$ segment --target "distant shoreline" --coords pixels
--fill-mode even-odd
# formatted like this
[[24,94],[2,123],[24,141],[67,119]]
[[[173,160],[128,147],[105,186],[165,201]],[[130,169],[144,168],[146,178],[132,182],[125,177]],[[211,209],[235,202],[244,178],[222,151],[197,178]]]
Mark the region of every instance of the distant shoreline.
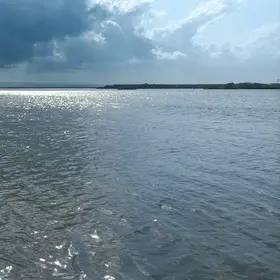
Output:
[[144,83],[146,84],[117,84],[101,86],[91,85],[66,85],[68,84],[62,85],[44,84],[10,85],[0,86],[0,90],[23,90],[30,89],[34,90],[39,89],[37,90],[48,89],[105,89],[126,90],[149,89],[190,89],[223,90],[248,89],[262,89],[266,90],[271,89],[280,89],[280,83],[270,83],[272,84],[264,83],[238,83],[216,84],[150,84]]
[[106,89],[131,90],[140,89],[209,89],[220,89],[224,90],[233,89],[280,89],[280,84],[278,83],[267,84],[259,83],[238,83],[216,84],[149,84],[145,83],[147,84],[125,84],[107,85],[99,88]]

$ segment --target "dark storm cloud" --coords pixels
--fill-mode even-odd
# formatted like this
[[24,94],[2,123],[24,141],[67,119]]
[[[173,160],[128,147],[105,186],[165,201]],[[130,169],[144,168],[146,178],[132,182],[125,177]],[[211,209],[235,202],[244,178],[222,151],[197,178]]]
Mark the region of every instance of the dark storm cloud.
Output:
[[93,69],[103,70],[111,68],[119,67],[124,64],[134,63],[141,60],[142,62],[153,59],[153,55],[151,51],[153,47],[152,42],[146,38],[137,36],[134,32],[134,30],[124,32],[122,27],[109,22],[102,29],[102,37],[90,33],[83,36],[72,38],[68,38],[62,42],[57,42],[57,49],[58,55],[52,56],[38,57],[37,59],[33,59],[34,64],[30,64],[30,70],[43,71],[46,69],[50,69],[53,71],[59,71],[69,69],[85,68],[95,70]]
[[84,31],[90,28],[93,19],[90,15],[91,11],[88,9],[84,0],[50,0],[46,1],[34,0],[0,0],[0,67],[14,64],[25,61],[29,61],[35,54],[37,45],[40,44],[42,45],[37,49],[41,55],[51,51],[49,42],[53,40],[62,40],[67,36],[72,37],[76,37]]

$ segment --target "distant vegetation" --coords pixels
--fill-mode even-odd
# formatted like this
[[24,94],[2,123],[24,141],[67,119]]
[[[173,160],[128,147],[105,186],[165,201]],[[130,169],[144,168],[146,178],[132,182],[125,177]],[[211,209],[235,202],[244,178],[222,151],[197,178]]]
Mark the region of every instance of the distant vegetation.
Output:
[[218,89],[226,90],[229,89],[280,89],[280,83],[273,83],[269,84],[259,83],[238,83],[216,84],[147,84],[149,83],[141,84],[118,84],[102,86],[103,85],[89,84],[74,84],[62,83],[58,84],[44,83],[0,83],[0,88],[17,89],[25,88],[42,89],[67,89],[72,88],[81,89],[85,88],[90,89],[114,89],[125,90],[148,89]]
[[225,89],[276,89],[280,89],[280,84],[278,83],[267,84],[259,83],[238,83],[216,84],[150,84],[144,83],[146,84],[123,84],[107,85],[100,88],[109,89],[129,90],[136,89]]

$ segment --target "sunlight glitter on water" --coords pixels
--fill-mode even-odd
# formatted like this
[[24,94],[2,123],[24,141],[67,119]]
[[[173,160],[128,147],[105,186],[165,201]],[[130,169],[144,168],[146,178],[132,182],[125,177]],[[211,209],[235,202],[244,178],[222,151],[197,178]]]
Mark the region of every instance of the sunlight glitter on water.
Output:
[[[1,90],[0,93],[0,98],[7,97],[11,98],[16,97],[21,99],[21,106],[23,105],[26,110],[36,107],[40,107],[45,109],[54,108],[60,108],[77,109],[81,110],[89,108],[99,108],[101,111],[103,107],[109,107],[117,110],[122,108],[126,103],[128,96],[120,93],[114,93],[113,91],[99,90],[82,91],[70,90],[65,91],[57,90],[45,90],[41,91],[37,90],[5,91]],[[18,100],[12,100],[7,104],[10,106],[17,106]],[[24,117],[25,115],[20,116]]]
[[115,280],[115,278],[113,276],[107,275],[103,277],[105,278],[103,279],[108,280]]
[[95,230],[94,234],[92,234],[90,235],[92,239],[96,240],[97,242],[100,241],[100,237],[97,235],[97,231]]
[[13,268],[12,266],[9,266],[5,267],[6,268],[0,270],[0,280],[8,280],[8,278]]

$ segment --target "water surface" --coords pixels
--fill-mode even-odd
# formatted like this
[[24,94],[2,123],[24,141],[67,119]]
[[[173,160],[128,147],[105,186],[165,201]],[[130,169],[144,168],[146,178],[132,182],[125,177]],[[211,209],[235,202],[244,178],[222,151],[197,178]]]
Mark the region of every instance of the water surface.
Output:
[[17,279],[118,279],[193,280],[226,279],[277,280],[280,276],[280,120],[280,91],[224,91],[188,90],[90,91],[62,90],[46,91],[0,91],[0,280]]

